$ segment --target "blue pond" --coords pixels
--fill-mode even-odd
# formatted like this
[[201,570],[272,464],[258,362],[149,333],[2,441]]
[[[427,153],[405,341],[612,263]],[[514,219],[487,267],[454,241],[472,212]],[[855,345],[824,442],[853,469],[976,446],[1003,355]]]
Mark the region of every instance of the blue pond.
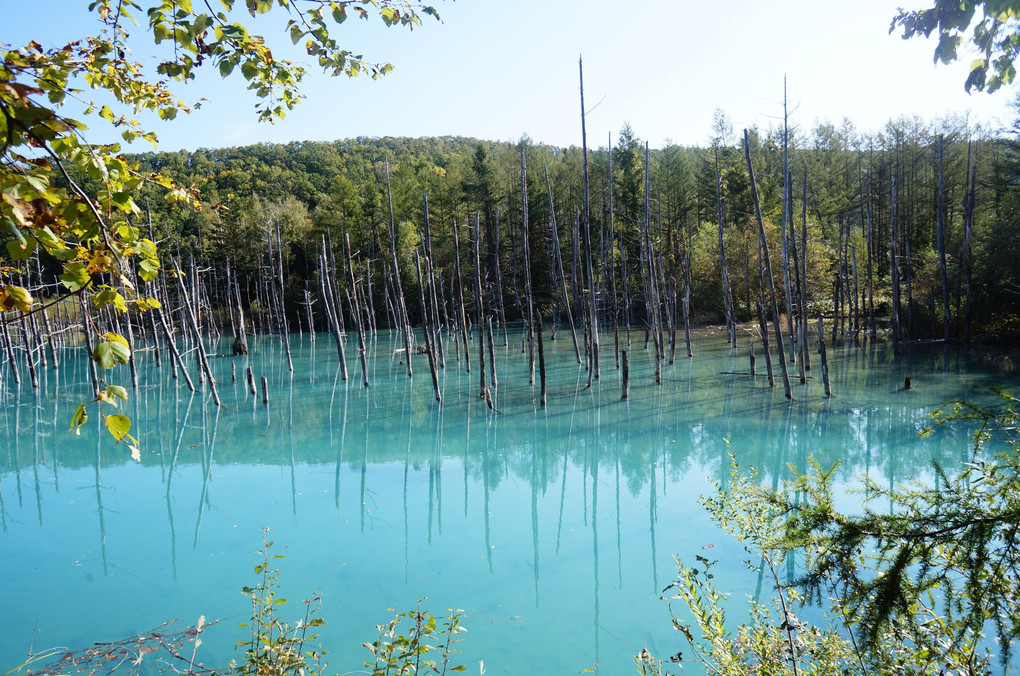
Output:
[[[968,429],[954,426],[920,440],[931,410],[954,396],[990,400],[989,386],[1018,384],[1009,360],[949,353],[939,346],[911,346],[897,359],[884,343],[829,347],[834,398],[825,398],[817,365],[805,385],[794,381],[794,402],[767,384],[759,348],[757,377],[748,376],[746,343],[736,353],[715,333],[696,338],[693,359],[677,358],[657,386],[642,334],[632,337],[630,398],[623,402],[609,336],[604,336],[601,377],[590,387],[566,333],[547,343],[548,406],[539,407],[537,374],[532,386],[519,333],[510,332],[508,345],[496,345],[495,412],[478,396],[477,347],[468,374],[448,343],[446,367],[440,375],[444,404],[436,403],[425,357],[414,355],[414,378],[407,377],[398,337],[383,332],[369,347],[369,389],[360,385],[360,367],[348,349],[350,381],[340,379],[336,349],[329,335],[291,337],[295,371],[288,370],[279,339],[258,338],[249,356],[213,358],[222,406],[216,408],[206,387],[194,395],[147,351],[138,353],[141,386],[131,392],[126,368],[112,375],[133,394],[122,410],[131,417],[143,453],[139,463],[104,431],[95,413],[77,437],[68,431],[72,410],[90,394],[85,360],[67,352],[59,370],[46,369],[39,389],[0,383],[0,574],[5,608],[0,615],[0,666],[5,670],[24,662],[28,653],[54,647],[74,649],[139,633],[176,617],[191,625],[200,617],[223,620],[205,635],[197,659],[212,668],[243,657],[234,646],[251,609],[240,588],[253,583],[264,528],[276,543],[287,620],[301,617],[300,599],[322,592],[320,643],[329,651],[329,674],[357,671],[389,608],[412,609],[420,597],[437,616],[449,606],[465,610],[461,659],[470,673],[503,674],[573,674],[596,665],[602,674],[633,673],[633,656],[644,647],[663,658],[686,648],[659,596],[674,576],[675,560],[711,552],[720,588],[733,592],[734,618],[758,585],[739,546],[708,519],[696,500],[728,477],[730,452],[773,484],[813,456],[826,466],[839,460],[842,483],[864,472],[889,483],[928,475],[932,458],[950,465],[968,458]],[[242,377],[248,364],[269,382],[270,404],[250,395]],[[228,353],[226,341],[209,349]],[[841,498],[852,509],[858,495]]]

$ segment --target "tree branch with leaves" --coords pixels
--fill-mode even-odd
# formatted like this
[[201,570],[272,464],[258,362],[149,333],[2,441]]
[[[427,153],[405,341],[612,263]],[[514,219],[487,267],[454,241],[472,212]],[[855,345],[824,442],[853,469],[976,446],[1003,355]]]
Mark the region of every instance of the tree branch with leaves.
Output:
[[1020,53],[1020,0],[936,0],[934,6],[920,10],[908,11],[900,9],[890,25],[890,33],[901,28],[903,39],[909,39],[918,36],[931,37],[933,33],[938,38],[933,61],[948,64],[959,58],[961,46],[965,44],[975,56],[971,63],[964,89],[992,92],[1013,82],[1016,75],[1015,61]]

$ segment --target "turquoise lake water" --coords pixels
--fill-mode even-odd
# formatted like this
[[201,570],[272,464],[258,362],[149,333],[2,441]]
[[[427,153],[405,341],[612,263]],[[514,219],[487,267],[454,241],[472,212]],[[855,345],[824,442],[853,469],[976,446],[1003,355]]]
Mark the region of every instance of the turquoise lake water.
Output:
[[[661,658],[687,649],[658,595],[674,577],[674,558],[710,552],[720,588],[734,592],[734,616],[758,580],[744,568],[741,548],[707,518],[696,499],[728,476],[729,450],[773,484],[813,456],[826,466],[840,460],[842,481],[864,472],[888,482],[928,476],[932,458],[951,465],[967,458],[970,444],[965,427],[942,428],[925,440],[917,437],[933,408],[959,395],[991,402],[990,385],[1016,386],[1019,378],[1009,360],[947,353],[941,346],[911,346],[897,359],[885,343],[829,347],[833,398],[824,397],[817,360],[806,385],[794,382],[795,402],[767,385],[760,348],[757,378],[748,376],[746,342],[734,353],[719,334],[698,337],[693,357],[665,366],[658,386],[640,333],[631,348],[631,397],[622,403],[610,336],[603,336],[602,376],[590,390],[566,333],[546,345],[549,376],[548,406],[538,407],[538,382],[531,386],[519,334],[510,333],[510,347],[497,346],[496,414],[478,396],[478,372],[466,374],[448,344],[442,407],[435,403],[426,358],[413,356],[414,378],[408,380],[396,336],[384,333],[370,346],[370,388],[362,388],[353,340],[348,343],[349,381],[340,380],[335,345],[329,335],[291,337],[295,372],[288,372],[279,339],[259,337],[250,356],[213,358],[222,405],[218,409],[205,389],[193,395],[148,353],[138,353],[141,385],[124,408],[142,445],[141,463],[99,429],[96,414],[77,437],[67,431],[74,405],[88,398],[86,361],[66,353],[60,370],[45,369],[40,389],[14,386],[5,370],[0,388],[0,574],[5,608],[0,617],[0,672],[21,663],[29,651],[58,646],[74,649],[135,634],[172,619],[224,618],[204,636],[198,660],[216,667],[243,656],[233,648],[251,609],[240,588],[251,583],[264,527],[276,543],[287,619],[298,620],[301,600],[320,589],[323,599],[320,641],[330,652],[328,674],[358,671],[388,607],[409,611],[420,597],[437,616],[448,606],[465,610],[461,660],[471,673],[502,674],[573,674],[597,664],[600,674],[634,673],[633,657],[644,646]],[[271,384],[269,406],[247,392],[242,375],[246,364]],[[114,381],[129,386],[127,368],[121,368]],[[227,341],[212,350],[229,352]]]

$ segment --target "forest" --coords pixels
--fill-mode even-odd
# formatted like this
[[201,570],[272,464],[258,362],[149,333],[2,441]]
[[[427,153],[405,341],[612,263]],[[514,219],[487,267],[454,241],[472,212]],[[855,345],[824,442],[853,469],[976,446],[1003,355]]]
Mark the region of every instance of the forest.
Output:
[[[481,285],[503,320],[526,319],[525,264],[535,303],[547,316],[563,322],[569,304],[579,316],[581,295],[591,289],[598,313],[616,312],[622,321],[644,322],[649,313],[643,300],[652,290],[645,264],[650,245],[662,304],[668,317],[686,301],[690,323],[726,323],[728,306],[735,322],[753,321],[762,292],[754,202],[743,145],[722,111],[717,111],[712,136],[703,147],[668,146],[649,150],[629,125],[588,155],[590,238],[585,239],[583,154],[580,148],[459,138],[366,138],[132,155],[128,160],[200,193],[205,209],[168,203],[158,186],[136,198],[162,251],[184,265],[188,256],[209,276],[226,279],[228,267],[237,280],[241,302],[261,329],[273,291],[267,288],[278,229],[284,296],[290,326],[327,329],[327,316],[318,310],[323,246],[335,257],[347,235],[355,262],[381,323],[392,300],[386,280],[396,255],[410,315],[421,317],[414,253],[422,247],[428,217],[432,258],[443,297],[465,278],[463,294],[473,306],[470,246],[475,218],[480,224]],[[1020,335],[1020,260],[1018,138],[971,128],[965,119],[926,120],[893,119],[877,134],[858,133],[851,122],[818,124],[810,130],[750,129],[747,137],[769,249],[777,258],[790,241],[807,252],[794,277],[809,314],[840,321],[840,337],[890,329],[895,281],[899,283],[903,338],[1005,341]],[[783,265],[773,268],[776,288],[784,288]],[[722,266],[726,265],[731,307],[725,299]],[[227,305],[225,296],[210,302],[220,310]],[[591,283],[584,268],[590,245]],[[782,313],[791,297],[777,294]],[[347,285],[346,275],[335,275],[340,289]]]

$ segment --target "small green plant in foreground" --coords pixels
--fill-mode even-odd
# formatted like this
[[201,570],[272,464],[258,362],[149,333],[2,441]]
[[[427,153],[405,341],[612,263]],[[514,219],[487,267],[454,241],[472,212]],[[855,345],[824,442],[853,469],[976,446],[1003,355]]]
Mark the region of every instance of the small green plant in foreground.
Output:
[[[442,676],[448,672],[466,671],[466,665],[450,665],[451,657],[460,652],[452,647],[461,640],[455,637],[467,631],[460,623],[463,611],[447,608],[449,614],[440,625],[435,617],[421,609],[423,599],[419,600],[416,610],[402,613],[390,610],[395,615],[387,624],[376,625],[380,635],[376,641],[362,644],[373,654],[374,662],[363,662],[373,676],[412,676],[423,673],[433,673]],[[404,620],[411,622],[406,634],[397,633]]]
[[[175,626],[179,620],[171,620],[150,631],[115,641],[98,643],[81,650],[52,649],[30,655],[26,662],[6,672],[3,676],[65,676],[71,674],[90,676],[153,674],[169,676],[323,676],[326,670],[325,651],[316,642],[316,629],[326,624],[318,614],[323,599],[318,591],[304,601],[304,615],[293,624],[280,618],[288,600],[277,595],[281,573],[271,565],[285,556],[269,553],[274,544],[263,531],[263,548],[253,551],[262,559],[254,568],[259,584],[241,588],[251,604],[251,619],[239,625],[250,630],[249,639],[237,641],[237,646],[244,649],[244,662],[231,661],[227,669],[208,668],[197,660],[202,633],[219,622],[200,617],[196,625],[181,629]],[[363,645],[373,653],[374,663],[363,663],[369,670],[370,676],[412,676],[465,671],[465,665],[451,665],[451,658],[460,651],[454,648],[465,628],[461,625],[462,611],[449,609],[449,615],[439,621],[422,607],[423,597],[414,611],[399,614],[392,610],[393,618],[385,624],[377,625],[379,639]],[[406,620],[411,625],[404,630]]]
[[[279,581],[279,571],[271,566],[271,561],[286,557],[269,553],[274,543],[263,534],[263,549],[255,551],[263,558],[253,571],[262,578],[257,586],[243,588],[243,593],[251,600],[252,618],[239,626],[250,628],[250,640],[238,641],[238,646],[245,648],[245,663],[231,665],[232,676],[322,676],[326,666],[324,649],[310,647],[318,636],[310,631],[326,623],[316,615],[321,605],[321,596],[318,591],[303,602],[305,606],[304,617],[293,624],[280,620],[278,610],[288,602],[275,594]],[[424,598],[419,600],[415,611],[394,614],[388,623],[377,626],[379,637],[376,641],[362,644],[373,653],[374,662],[363,662],[373,676],[413,676],[426,673],[443,674],[466,670],[465,665],[450,665],[451,657],[460,651],[454,649],[458,635],[466,631],[461,625],[462,611],[449,609],[449,616],[441,623],[422,606]],[[406,633],[400,633],[405,621],[411,621]]]
[[304,617],[292,625],[280,619],[277,610],[286,604],[286,599],[277,597],[276,590],[279,583],[279,570],[271,567],[271,561],[286,558],[282,555],[270,555],[270,549],[274,543],[263,532],[263,549],[253,552],[262,556],[262,561],[254,567],[255,574],[261,576],[260,583],[254,587],[244,586],[241,591],[250,599],[252,610],[251,620],[240,625],[250,630],[250,640],[237,642],[238,647],[245,647],[245,662],[241,664],[231,663],[231,672],[236,676],[320,676],[325,668],[325,652],[320,649],[306,649],[318,636],[309,631],[324,625],[325,621],[316,615],[321,605],[321,594],[317,591],[303,602],[305,606]]

